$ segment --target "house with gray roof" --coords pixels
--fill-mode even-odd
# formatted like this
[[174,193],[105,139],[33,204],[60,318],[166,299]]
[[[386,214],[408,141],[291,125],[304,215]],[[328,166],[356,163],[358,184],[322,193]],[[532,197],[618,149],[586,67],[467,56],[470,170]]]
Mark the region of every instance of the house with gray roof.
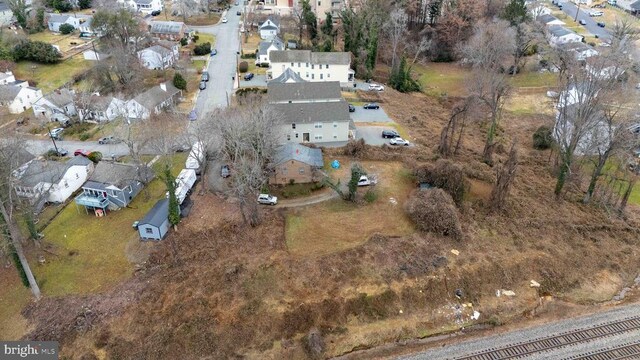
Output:
[[349,115],[348,104],[341,96],[339,81],[321,83],[317,82],[288,83],[272,82],[268,83],[268,102],[274,110],[280,121],[280,143],[310,143],[345,142],[355,137],[355,130]]
[[69,117],[74,116],[77,114],[75,103],[75,93],[71,90],[64,88],[57,89],[37,99],[33,104],[34,115],[38,118],[45,118],[52,122],[54,114],[63,114]]
[[168,218],[169,214],[169,199],[163,198],[157,202],[149,211],[142,220],[138,221],[138,231],[141,240],[162,240],[168,232],[170,227],[170,223]]
[[287,68],[291,69],[303,79],[310,82],[327,82],[338,81],[342,87],[352,87],[355,80],[355,72],[350,68],[351,60],[351,52],[313,52],[309,50],[279,50],[269,52],[269,57],[271,65],[267,72],[267,81],[280,77]]
[[269,57],[270,52],[278,50],[284,50],[285,48],[283,41],[276,36],[272,40],[268,40],[260,42],[258,49],[256,53],[256,62],[262,66],[269,66],[270,62]]
[[274,38],[279,34],[280,30],[280,26],[278,22],[273,18],[269,18],[259,25],[258,29],[261,39],[266,40],[270,40]]
[[137,55],[140,62],[143,67],[153,70],[165,70],[173,66],[178,59],[178,52],[177,46],[175,52],[168,48],[160,45],[153,45],[142,50],[138,51]]
[[49,30],[53,32],[60,32],[59,27],[64,24],[68,24],[73,26],[75,30],[80,28],[80,21],[81,19],[71,15],[54,14],[50,14],[47,22]]
[[576,42],[582,42],[583,36],[579,35],[572,31],[562,26],[549,26],[548,29],[547,35],[549,43],[553,46],[557,46],[561,44]]
[[566,23],[562,21],[556,17],[552,15],[548,14],[544,14],[537,17],[536,20],[542,24],[546,26],[562,26]]
[[15,82],[0,85],[0,107],[4,107],[8,109],[9,113],[18,114],[23,112],[31,108],[36,100],[42,97],[42,91],[37,88],[29,86],[26,81],[13,81]]
[[273,167],[269,182],[271,184],[278,184],[283,185],[292,183],[306,183],[318,181],[321,179],[318,172],[324,165],[322,150],[317,148],[312,148],[295,143],[288,143],[278,148],[275,158],[271,165]]
[[13,13],[8,5],[6,1],[0,1],[0,27],[2,27],[7,26],[11,24],[13,20]]
[[120,116],[126,116],[126,101],[120,99],[116,97],[108,96],[101,96],[94,93],[87,101],[83,101],[83,104],[78,104],[78,116],[82,121],[95,122],[97,123],[111,121]]
[[94,210],[101,209],[103,214],[107,209],[112,210],[127,207],[144,186],[144,185],[153,179],[153,171],[145,165],[138,166],[129,164],[101,161],[95,167],[95,169],[87,181],[82,187],[82,193],[75,198],[76,204],[83,206],[88,210]]
[[153,37],[167,40],[178,41],[185,37],[188,33],[188,30],[186,26],[183,22],[167,21],[151,21],[150,24],[149,32]]
[[584,61],[590,57],[598,55],[598,51],[591,46],[581,42],[572,42],[568,43],[560,44],[556,47],[562,51],[568,54],[573,56],[576,60],[580,61]]
[[94,168],[94,164],[88,159],[82,156],[77,156],[66,162],[60,161],[54,161],[43,159],[33,159],[14,172],[15,181],[14,186],[14,190],[18,196],[27,199],[33,205],[37,205],[38,209],[45,203],[63,203],[76,191],[80,188],[90,175]]
[[153,114],[159,113],[164,109],[175,105],[179,100],[182,95],[182,91],[178,89],[172,84],[167,82],[154,87],[140,94],[133,99],[129,100],[126,105],[128,119],[147,119]]

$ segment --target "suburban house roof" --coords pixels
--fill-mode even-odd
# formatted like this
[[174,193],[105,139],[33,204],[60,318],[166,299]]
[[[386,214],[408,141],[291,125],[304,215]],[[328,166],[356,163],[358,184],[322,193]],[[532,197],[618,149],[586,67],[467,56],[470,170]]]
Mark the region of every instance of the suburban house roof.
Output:
[[86,157],[82,156],[75,156],[70,159],[70,160],[66,162],[67,167],[76,166],[85,166],[89,165],[93,162]]
[[168,219],[169,211],[169,200],[165,198],[156,202],[156,203],[149,211],[145,216],[138,224],[139,226],[147,224],[158,227],[164,222]]
[[67,89],[58,89],[44,96],[44,98],[53,104],[59,107],[62,107],[68,104],[73,102],[74,97],[74,93]]
[[309,101],[324,99],[341,99],[340,83],[336,81],[330,82],[310,82],[288,83],[283,83],[270,81],[268,84],[268,98],[270,102],[291,101],[311,100]]
[[283,124],[302,123],[329,122],[337,122],[350,121],[348,109],[348,103],[344,100],[332,102],[298,103],[272,104],[278,116]]
[[291,83],[308,82],[305,80],[299,75],[289,67],[287,67],[283,73],[279,76],[269,81],[271,82],[268,83]]
[[284,44],[280,38],[276,37],[273,40],[260,42],[258,50],[258,54],[261,55],[266,55],[269,48],[273,45],[278,49],[276,50],[284,50]]
[[33,187],[43,182],[48,183],[57,183],[64,175],[67,169],[66,165],[57,161],[39,160],[32,160],[28,165],[19,178],[19,182],[20,186]]
[[92,20],[94,18],[90,17],[85,17],[87,18],[81,18],[81,24],[79,24],[83,27],[91,28]]
[[544,14],[537,17],[537,20],[542,23],[545,24],[549,23],[553,21],[559,20],[558,18],[552,15],[548,14]]
[[309,50],[284,50],[280,51],[272,51],[269,56],[271,62],[281,63],[282,62],[301,62],[317,64],[349,65],[351,61],[351,54],[348,52],[312,52]]
[[22,87],[15,85],[0,85],[0,103],[5,103],[12,102],[16,97],[19,93],[21,91]]
[[10,78],[14,76],[12,72],[10,71],[6,72],[0,72],[0,81],[4,80],[8,78]]
[[560,44],[558,47],[563,50],[567,51],[571,51],[582,52],[592,50],[597,52],[594,48],[584,43],[580,42],[571,42],[573,43],[568,43]]
[[92,108],[98,111],[106,111],[111,103],[113,99],[114,98],[110,96],[106,96],[92,95],[90,99],[91,108]]
[[140,172],[137,166],[130,164],[115,163],[102,161],[96,165],[93,173],[86,184],[85,187],[91,188],[104,189],[106,185],[112,185],[121,189],[125,187],[133,181],[141,181],[146,182],[152,178],[152,171],[145,164]]
[[[151,21],[151,27],[150,32],[157,34],[168,34],[175,35],[179,34],[182,30],[184,26],[184,22],[162,21]],[[152,1],[149,0],[148,4]]]
[[630,8],[634,10],[640,10],[640,1],[637,1],[629,5]]
[[560,26],[553,26],[549,28],[549,32],[555,37],[560,37],[571,34],[575,34],[574,32],[564,27]]
[[51,13],[48,21],[54,23],[64,23],[72,16],[68,15],[52,14]]
[[0,12],[11,11],[8,5],[4,2],[0,2]]
[[321,149],[315,148],[311,148],[295,143],[288,143],[278,148],[274,161],[275,165],[291,160],[295,160],[319,168],[323,167],[323,157]]
[[154,109],[158,105],[171,98],[181,91],[170,83],[163,83],[167,90],[163,90],[160,86],[156,86],[140,94],[133,99],[141,105],[148,109]]
[[167,56],[172,54],[173,52],[165,47],[160,45],[154,45],[140,51],[138,52],[140,53],[146,50],[154,52],[163,56]]
[[151,4],[153,0],[135,0],[135,2],[136,4],[147,5]]
[[267,29],[268,30],[277,30],[279,26],[279,22],[272,18],[268,18],[268,19],[263,22],[263,23],[259,25],[259,30]]

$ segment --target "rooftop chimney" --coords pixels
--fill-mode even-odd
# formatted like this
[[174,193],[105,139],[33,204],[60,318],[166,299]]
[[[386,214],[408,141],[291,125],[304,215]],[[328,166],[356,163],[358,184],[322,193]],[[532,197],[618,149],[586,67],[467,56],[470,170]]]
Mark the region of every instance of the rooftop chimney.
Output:
[[164,91],[166,92],[167,90],[166,85],[167,84],[163,82],[163,83],[160,84],[160,88]]

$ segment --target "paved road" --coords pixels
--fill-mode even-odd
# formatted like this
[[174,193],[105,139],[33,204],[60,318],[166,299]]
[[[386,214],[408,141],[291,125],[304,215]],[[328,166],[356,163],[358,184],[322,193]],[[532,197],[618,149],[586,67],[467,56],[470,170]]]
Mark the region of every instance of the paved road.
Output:
[[[74,140],[70,141],[56,141],[57,148],[62,148],[66,150],[73,156],[73,152],[77,149],[81,149],[89,151],[100,151],[105,157],[109,157],[113,155],[118,156],[125,156],[129,154],[128,147],[122,143],[118,144],[100,145],[95,141],[77,141]],[[42,154],[53,148],[53,144],[51,140],[46,140],[26,140],[26,147],[28,151],[35,155]]]
[[[456,359],[493,348],[500,348],[523,341],[528,341],[577,329],[591,328],[601,324],[630,317],[637,317],[640,313],[640,304],[636,304],[628,306],[621,307],[608,311],[526,329],[458,343],[447,344],[440,348],[403,357],[406,360],[423,360]],[[537,353],[520,358],[533,359],[565,359],[594,351],[611,347],[630,342],[640,342],[640,328],[617,335],[604,337],[584,343],[580,343],[573,346],[567,346],[542,353]]]
[[221,107],[226,107],[228,103],[228,97],[234,89],[234,84],[238,84],[233,79],[236,75],[237,53],[240,49],[239,34],[239,25],[240,17],[236,15],[236,11],[240,9],[240,6],[232,6],[227,14],[222,13],[228,19],[227,23],[219,23],[215,25],[202,27],[192,26],[189,27],[199,32],[212,34],[216,36],[216,43],[217,55],[211,57],[208,67],[210,78],[206,89],[199,93],[195,108],[198,114],[198,120],[205,118],[206,114],[216,108]]
[[[598,27],[597,24],[599,17],[593,17],[589,16],[589,12],[600,9],[592,9],[585,5],[581,5],[579,10],[578,21],[583,20],[586,22],[586,25],[582,25],[591,33],[598,36],[601,40],[609,40],[611,37],[610,33],[604,28]],[[574,19],[578,10],[575,4],[571,2],[567,1],[561,3],[563,7],[562,11],[564,12],[573,19]]]

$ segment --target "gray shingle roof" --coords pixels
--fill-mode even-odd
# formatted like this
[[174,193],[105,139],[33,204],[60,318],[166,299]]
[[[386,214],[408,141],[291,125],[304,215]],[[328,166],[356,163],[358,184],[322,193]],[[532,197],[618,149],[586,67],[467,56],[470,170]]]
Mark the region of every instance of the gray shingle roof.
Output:
[[133,99],[143,106],[148,109],[153,109],[159,104],[171,98],[180,92],[180,90],[176,88],[170,83],[165,83],[167,91],[162,90],[160,86],[156,86],[150,89],[145,92],[140,94]]
[[154,45],[140,51],[141,52],[145,50],[153,51],[154,52],[159,54],[163,56],[166,56],[172,54],[172,51],[168,49],[165,47],[158,45]]
[[560,44],[557,46],[561,49],[565,51],[574,51],[581,52],[591,50],[595,50],[590,46],[584,43],[580,42],[571,42],[573,43],[568,43]]
[[340,83],[336,81],[330,82],[311,82],[289,83],[282,83],[270,81],[268,84],[268,98],[270,102],[293,101],[308,100],[313,101],[331,99],[342,99],[340,88]]
[[282,124],[326,122],[337,122],[350,121],[347,102],[343,100],[339,101],[333,102],[300,103],[284,104],[276,104],[270,105],[275,109]]
[[62,107],[72,102],[74,98],[74,94],[70,90],[62,88],[54,91],[44,96],[45,100],[46,99],[58,107]]
[[544,14],[537,17],[536,20],[544,24],[546,24],[553,21],[559,20],[558,18],[552,15],[548,14]]
[[43,182],[48,183],[58,183],[65,173],[68,167],[63,163],[55,161],[39,160],[33,160],[28,165],[24,172],[20,177],[19,182],[21,186],[33,187]]
[[145,5],[150,5],[152,2],[152,0],[135,0],[136,4]]
[[284,50],[284,45],[282,41],[282,40],[277,37],[276,36],[273,40],[260,42],[258,50],[258,54],[261,55],[266,55],[269,48],[272,45],[276,46],[277,50]]
[[272,51],[270,54],[270,62],[299,62],[317,64],[349,65],[351,60],[351,54],[347,52],[312,52],[309,50],[285,50],[281,51]]
[[637,1],[629,5],[630,8],[634,10],[640,10],[640,1]]
[[289,67],[287,67],[283,73],[279,76],[269,81],[271,82],[268,83],[291,83],[308,82],[305,80],[299,75]]
[[86,166],[92,163],[93,162],[86,157],[82,156],[74,156],[66,162],[67,167],[79,165],[80,166]]
[[140,219],[139,225],[147,224],[158,227],[164,222],[168,219],[169,211],[169,199],[164,198],[156,202],[156,203],[149,211],[141,221]]
[[49,18],[49,22],[54,23],[62,23],[66,22],[70,15],[52,14],[51,14]]
[[574,32],[564,27],[560,26],[553,26],[549,28],[549,32],[555,37],[561,37],[570,34],[574,33]]
[[109,96],[104,96],[92,95],[90,99],[91,108],[96,110],[97,111],[106,111],[111,103],[113,99],[113,97]]
[[0,12],[10,11],[9,5],[4,2],[0,2]]
[[151,169],[144,165],[139,174],[138,167],[134,165],[101,161],[95,167],[95,169],[89,180],[93,182],[102,184],[113,185],[121,189],[128,185],[130,182],[140,180],[140,177],[146,177],[146,179],[141,179],[145,182],[151,179],[153,174]]
[[22,88],[20,86],[12,85],[0,85],[0,104],[8,103],[13,101],[19,93]]
[[275,165],[291,160],[295,160],[319,168],[323,167],[323,157],[321,149],[311,148],[295,143],[288,143],[278,149],[274,161]]
[[151,21],[151,28],[150,32],[153,34],[165,34],[176,35],[180,33],[184,26],[184,22],[162,21]]

